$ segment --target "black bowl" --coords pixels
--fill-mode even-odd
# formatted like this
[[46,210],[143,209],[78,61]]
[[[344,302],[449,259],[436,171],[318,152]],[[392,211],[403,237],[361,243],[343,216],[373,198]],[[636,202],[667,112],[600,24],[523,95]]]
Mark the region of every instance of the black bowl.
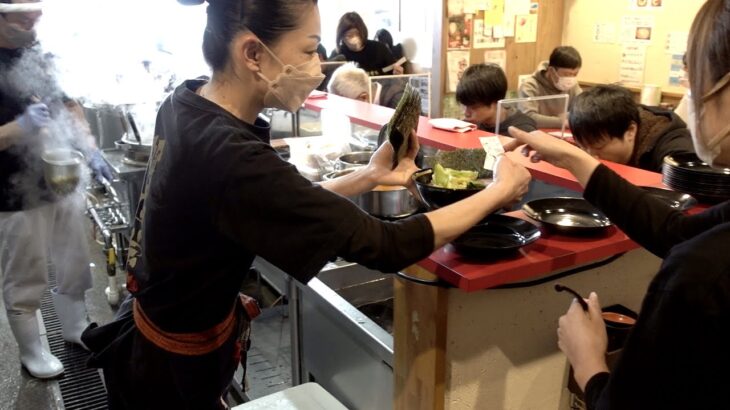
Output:
[[546,198],[533,200],[523,205],[523,212],[529,217],[540,222],[547,228],[554,232],[569,235],[597,235],[605,232],[612,224],[606,215],[582,198]]
[[639,187],[661,200],[671,207],[681,211],[684,211],[692,208],[697,204],[697,200],[693,197],[691,195],[671,190],[655,187],[645,186]]
[[[602,315],[606,328],[608,339],[608,345],[607,350],[609,353],[619,350],[623,347],[628,336],[635,323],[638,318],[638,314],[625,306],[618,304],[602,308]],[[633,321],[633,323],[613,320],[605,315],[611,313],[623,316]]]
[[493,258],[500,257],[514,253],[524,246],[534,242],[540,238],[540,230],[534,225],[524,220],[504,215],[492,214],[453,241],[452,244],[459,253],[465,256],[475,258]]
[[485,188],[455,189],[451,189],[438,187],[431,185],[433,169],[429,168],[417,172],[413,174],[412,178],[422,199],[430,209],[436,209],[447,206],[466,198],[484,189]]

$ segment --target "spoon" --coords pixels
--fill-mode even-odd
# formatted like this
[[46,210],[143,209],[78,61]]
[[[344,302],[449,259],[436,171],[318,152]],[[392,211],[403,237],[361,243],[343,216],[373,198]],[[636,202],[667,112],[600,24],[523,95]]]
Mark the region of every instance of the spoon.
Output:
[[575,296],[575,297],[580,304],[584,311],[588,311],[588,306],[586,302],[582,296],[574,290],[566,286],[558,284],[555,285],[555,289],[558,293],[559,292],[565,291],[570,293]]

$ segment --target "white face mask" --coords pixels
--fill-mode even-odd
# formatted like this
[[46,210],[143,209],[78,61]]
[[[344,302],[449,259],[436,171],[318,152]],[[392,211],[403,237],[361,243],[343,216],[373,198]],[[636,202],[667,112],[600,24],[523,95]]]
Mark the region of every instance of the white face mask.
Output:
[[36,41],[36,32],[34,29],[26,30],[16,24],[8,22],[5,16],[0,16],[0,37],[10,46],[15,49],[25,48],[30,46]]
[[268,83],[268,89],[264,97],[264,107],[281,109],[292,112],[297,112],[311,92],[319,86],[326,77],[321,71],[321,66],[318,56],[314,55],[310,61],[295,67],[284,63],[267,47],[261,43],[264,48],[283,68],[281,73],[273,80],[268,79],[263,73],[257,72],[258,76]]
[[[714,165],[718,156],[721,154],[721,143],[730,136],[730,124],[715,135],[709,138],[703,138],[700,132],[699,124],[702,119],[702,113],[697,115],[695,107],[695,103],[691,92],[688,92],[688,128],[692,136],[693,144],[697,155],[701,160],[710,165]],[[716,95],[730,83],[730,73],[728,73],[711,91],[702,98],[703,104],[711,98]]]
[[558,76],[558,80],[555,84],[556,88],[557,88],[562,91],[568,91],[577,85],[577,77]]

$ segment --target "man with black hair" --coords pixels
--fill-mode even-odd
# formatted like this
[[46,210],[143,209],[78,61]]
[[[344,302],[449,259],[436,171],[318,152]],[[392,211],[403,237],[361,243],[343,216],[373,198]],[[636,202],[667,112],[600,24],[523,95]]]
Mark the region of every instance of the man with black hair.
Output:
[[631,92],[623,87],[610,85],[600,85],[576,97],[569,117],[571,129],[576,142],[585,150],[595,157],[652,171],[661,172],[664,157],[668,155],[694,152],[690,133],[685,124],[677,115],[670,111],[636,104]]
[[[492,64],[478,64],[470,66],[466,69],[457,87],[456,94],[457,101],[465,107],[464,115],[466,120],[475,124],[482,130],[494,133],[497,121],[497,102],[505,98],[508,86],[507,79],[504,72],[499,66]],[[500,134],[507,135],[507,127],[514,126],[528,133],[537,129],[535,121],[520,111],[505,106],[505,110],[501,112],[499,120],[500,124]]]
[[[573,99],[583,91],[576,80],[582,65],[582,60],[578,51],[570,46],[562,46],[554,49],[548,61],[541,62],[536,72],[520,86],[519,92],[520,98],[549,96],[565,94],[569,95],[569,106],[568,111],[570,111]],[[567,123],[567,118],[562,117],[565,108],[563,100],[552,100],[525,102],[521,104],[521,110],[536,121],[538,127],[543,129],[548,128],[560,128]]]

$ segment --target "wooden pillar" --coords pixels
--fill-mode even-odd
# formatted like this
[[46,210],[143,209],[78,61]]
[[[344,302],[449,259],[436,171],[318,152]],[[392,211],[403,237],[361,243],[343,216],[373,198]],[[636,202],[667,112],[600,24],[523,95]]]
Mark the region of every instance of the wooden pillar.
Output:
[[[395,282],[394,317],[394,343],[395,365],[394,370],[395,388],[394,409],[399,410],[444,410],[445,386],[445,365],[447,312],[448,306],[448,291],[443,288],[419,284],[398,278]],[[420,267],[414,266],[405,270],[408,275],[428,280],[437,278]]]

